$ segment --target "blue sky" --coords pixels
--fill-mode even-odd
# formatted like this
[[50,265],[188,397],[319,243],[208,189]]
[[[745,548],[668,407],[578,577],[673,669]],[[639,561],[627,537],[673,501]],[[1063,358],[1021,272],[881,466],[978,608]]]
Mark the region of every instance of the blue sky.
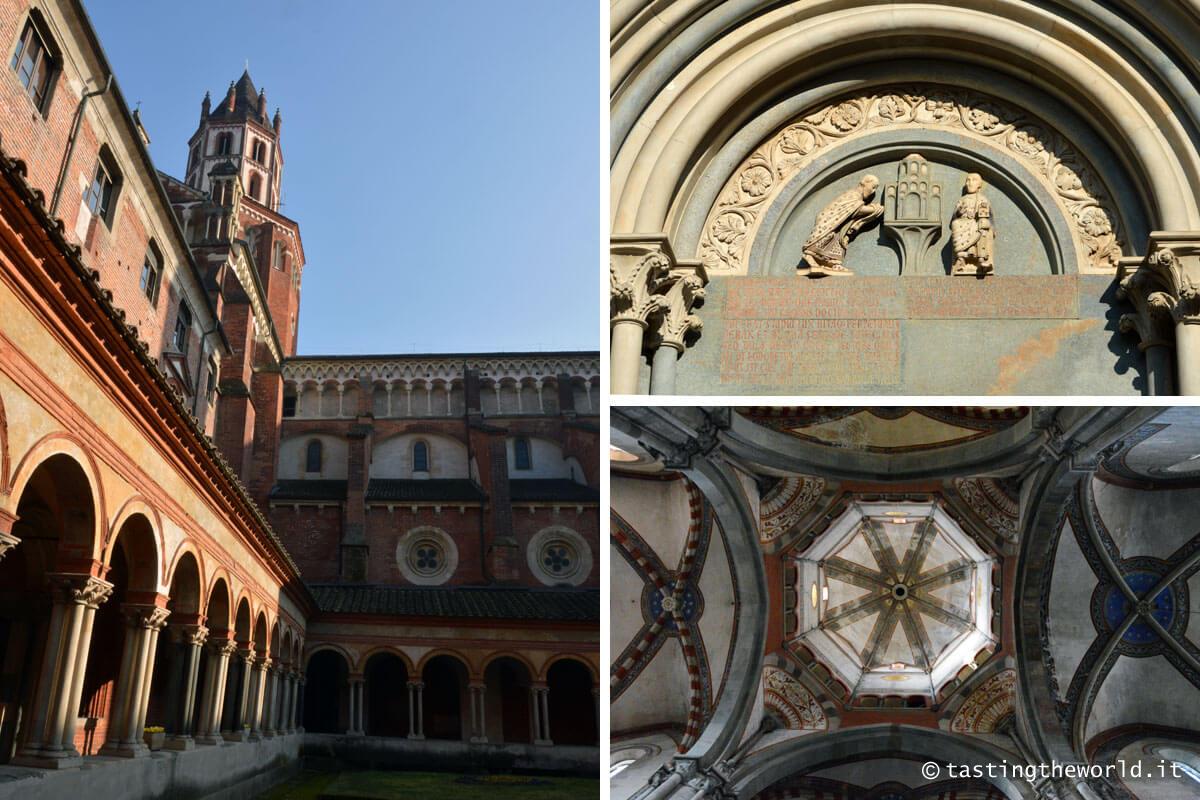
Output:
[[300,353],[379,353],[597,349],[599,337],[598,259],[599,203],[599,4],[589,0],[462,0],[431,3],[356,0],[338,4],[276,0],[254,3],[211,0],[201,5],[143,0],[88,0],[87,7],[128,103],[139,102],[157,167],[180,177],[206,89],[216,103],[247,63],[257,87],[266,89],[270,113],[283,109],[283,212],[300,223],[307,258],[300,319]]

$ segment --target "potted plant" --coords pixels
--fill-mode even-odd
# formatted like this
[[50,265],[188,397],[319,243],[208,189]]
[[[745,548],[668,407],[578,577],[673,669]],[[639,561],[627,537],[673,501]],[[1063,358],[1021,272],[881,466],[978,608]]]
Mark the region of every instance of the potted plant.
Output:
[[157,751],[162,748],[165,740],[165,729],[160,726],[153,726],[144,728],[144,740],[151,751]]

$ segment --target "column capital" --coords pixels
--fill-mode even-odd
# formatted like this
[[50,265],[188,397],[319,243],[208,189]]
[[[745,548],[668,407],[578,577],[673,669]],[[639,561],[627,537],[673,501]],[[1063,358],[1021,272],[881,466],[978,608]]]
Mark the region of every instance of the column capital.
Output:
[[56,602],[73,603],[84,605],[94,609],[107,600],[113,590],[113,584],[90,574],[52,573],[46,576],[54,591]]
[[[1174,324],[1200,324],[1200,232],[1158,232],[1151,233],[1147,247],[1147,255],[1133,272],[1122,276],[1117,293],[1119,298],[1130,300],[1141,315],[1143,306],[1152,310],[1156,316],[1168,315]],[[1134,320],[1127,321],[1122,317],[1122,330],[1143,333]],[[1149,337],[1155,335],[1154,320],[1148,320],[1141,326],[1147,328]]]
[[658,292],[669,276],[674,263],[674,256],[665,236],[612,236],[610,251],[610,324],[627,322],[636,324],[645,329],[652,314],[666,310],[666,299]]
[[468,688],[472,690],[482,690],[486,689],[486,684],[482,681],[470,681],[468,684]]
[[650,347],[668,346],[682,353],[686,347],[688,339],[703,328],[703,323],[699,316],[692,313],[694,305],[704,300],[707,275],[701,262],[681,262],[674,267],[659,288],[663,298],[659,312],[655,316],[655,335],[649,342]]
[[165,625],[170,614],[169,610],[157,605],[148,605],[137,603],[124,603],[121,608],[126,620],[127,626],[152,630],[161,630]]
[[411,681],[407,681],[407,687],[414,689],[422,690],[426,687],[423,681]]
[[0,510],[0,558],[20,543],[20,539],[10,533],[16,518]]
[[196,646],[201,646],[207,641],[210,633],[208,628],[199,623],[172,623],[168,625],[169,633],[175,642]]

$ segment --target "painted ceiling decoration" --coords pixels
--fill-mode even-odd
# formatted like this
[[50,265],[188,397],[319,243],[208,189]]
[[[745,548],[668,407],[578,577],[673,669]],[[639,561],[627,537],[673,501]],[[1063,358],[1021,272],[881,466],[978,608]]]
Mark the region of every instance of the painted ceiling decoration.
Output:
[[760,541],[768,543],[779,538],[791,530],[819,501],[826,487],[826,481],[819,478],[803,476],[790,476],[777,480],[760,500]]
[[[764,798],[1087,800],[1158,798],[1091,780],[1086,787],[924,780],[916,773],[923,759],[949,763],[1004,761],[1098,763],[1110,737],[1129,732],[1125,758],[1159,725],[1153,743],[1177,746],[1199,721],[1200,651],[1195,614],[1200,581],[1200,493],[1180,478],[1200,448],[1200,410],[1110,406],[1021,409],[995,425],[1005,435],[979,437],[955,452],[937,445],[918,451],[896,436],[892,451],[869,454],[811,447],[749,418],[761,409],[722,415],[700,407],[613,412],[629,438],[677,456],[671,463],[707,497],[727,554],[740,545],[740,564],[762,564],[761,589],[743,572],[736,592],[744,609],[734,645],[759,654],[751,687],[738,687],[745,706],[730,742],[707,749],[726,728],[735,670],[718,686],[688,748],[613,797],[682,800],[703,789],[708,800]],[[675,575],[643,553],[636,603],[646,619],[637,637],[612,644],[627,662],[613,672],[616,687],[647,647],[672,647],[672,617],[662,614],[662,588],[676,596]],[[980,433],[964,427],[973,410],[783,409],[776,419],[821,425],[869,418],[883,424],[964,424],[948,441]],[[706,582],[703,593],[679,592],[682,624],[703,629],[709,648],[730,633],[712,626],[716,589]],[[634,530],[622,559],[636,564],[641,550]],[[698,668],[671,667],[690,687]],[[683,495],[674,494],[672,520],[684,518]],[[678,790],[653,793],[678,775]],[[1136,757],[1162,761],[1163,748]],[[661,659],[648,674],[661,681]],[[644,502],[655,495],[633,486]],[[741,492],[750,501],[737,513]]]
[[1005,724],[1011,720],[1013,715],[1017,680],[1016,669],[1007,668],[987,679],[971,693],[952,719],[950,727],[952,731],[964,733],[995,733]]
[[829,446],[879,453],[916,452],[960,444],[985,437],[1012,426],[1028,414],[1029,408],[976,408],[804,407],[767,408],[750,407],[737,409],[741,415],[764,427],[802,439]]
[[611,700],[615,701],[632,685],[662,647],[674,640],[681,649],[689,676],[688,716],[680,749],[686,749],[699,734],[712,711],[714,686],[700,625],[704,610],[704,600],[699,585],[699,579],[704,569],[714,523],[711,507],[690,481],[687,485],[689,509],[689,522],[684,548],[675,569],[668,568],[635,528],[615,511],[611,511],[610,535],[620,554],[643,582],[641,602],[643,625],[614,660],[610,681]]
[[1012,480],[1003,480],[992,478],[973,478],[955,478],[953,484],[958,494],[984,523],[1007,541],[1015,542],[1018,536],[1019,514],[1019,483]]
[[[1087,719],[1104,682],[1120,658],[1162,657],[1195,686],[1200,689],[1200,649],[1186,636],[1190,606],[1187,581],[1200,567],[1200,532],[1193,536],[1164,559],[1145,556],[1124,558],[1096,504],[1091,479],[1079,480],[1058,530],[1060,537],[1067,522],[1097,584],[1091,594],[1089,615],[1096,634],[1070,679],[1059,707],[1060,719],[1074,731],[1077,740],[1082,740]],[[1052,663],[1054,658],[1047,652],[1046,659]],[[1200,530],[1200,517],[1195,526]]]
[[994,649],[998,640],[992,632],[992,575],[995,559],[979,547],[937,503],[854,503],[796,560],[798,640],[815,653],[850,690],[851,696],[896,694],[937,696],[939,689],[965,666],[974,664],[979,652]]
[[802,683],[786,671],[776,666],[766,666],[763,675],[763,698],[766,708],[774,712],[792,730],[824,730],[828,728],[828,721],[820,704]]

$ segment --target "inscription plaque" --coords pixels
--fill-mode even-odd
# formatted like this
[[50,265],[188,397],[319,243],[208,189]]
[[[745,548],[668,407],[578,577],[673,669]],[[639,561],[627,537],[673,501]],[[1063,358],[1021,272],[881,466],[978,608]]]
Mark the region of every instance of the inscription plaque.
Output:
[[721,382],[785,386],[796,385],[827,387],[872,384],[894,384],[900,382],[900,321],[885,319],[768,319],[764,320],[727,320],[721,356]]

